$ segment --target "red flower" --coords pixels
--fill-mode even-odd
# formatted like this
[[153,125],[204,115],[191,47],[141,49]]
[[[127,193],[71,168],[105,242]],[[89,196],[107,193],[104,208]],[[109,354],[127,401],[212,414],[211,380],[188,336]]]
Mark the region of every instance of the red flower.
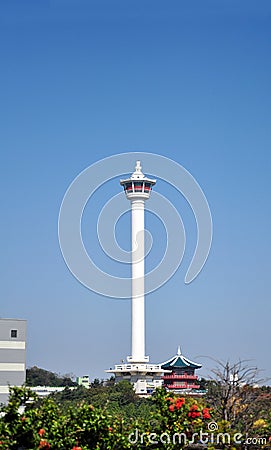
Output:
[[43,448],[45,450],[49,450],[50,446],[50,444],[44,439],[43,438],[40,442],[38,449],[39,448]]
[[169,409],[169,411],[173,412],[175,408],[176,407],[172,404],[173,405],[170,405],[168,409]]
[[25,416],[24,416],[22,417],[21,418],[22,423],[23,422],[27,420]]
[[169,397],[164,400],[172,402],[175,400],[173,398]]
[[200,416],[200,412],[196,411],[198,410],[198,405],[195,404],[190,407],[190,412],[188,414],[189,417],[195,418]]
[[180,398],[176,400],[176,407],[178,410],[182,407],[185,402],[184,398]]
[[38,432],[39,436],[42,437],[45,433],[45,431],[42,427]]
[[74,446],[72,450],[82,450],[82,448],[77,446]]
[[191,411],[196,410],[198,410],[198,406],[199,405],[195,404],[191,406],[190,409]]
[[200,412],[194,411],[190,411],[192,412],[188,412],[188,417],[195,418],[200,417]]
[[204,419],[210,419],[211,417],[210,412],[209,414],[210,408],[203,408],[202,413]]
[[109,428],[108,426],[109,431],[112,432],[113,430],[114,429],[110,426]]
[[204,419],[210,419],[211,417],[210,413],[209,412],[210,408],[203,408],[202,413]]

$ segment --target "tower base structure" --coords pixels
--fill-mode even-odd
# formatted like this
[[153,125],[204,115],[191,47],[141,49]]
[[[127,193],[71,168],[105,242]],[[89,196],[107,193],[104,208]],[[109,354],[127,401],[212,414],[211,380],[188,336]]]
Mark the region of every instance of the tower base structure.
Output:
[[125,380],[129,381],[133,385],[135,393],[140,396],[145,397],[151,395],[155,389],[162,386],[162,376],[165,371],[161,369],[161,365],[157,364],[135,363],[129,363],[125,364],[115,365],[114,369],[106,370],[106,373],[111,373],[115,375],[115,383]]

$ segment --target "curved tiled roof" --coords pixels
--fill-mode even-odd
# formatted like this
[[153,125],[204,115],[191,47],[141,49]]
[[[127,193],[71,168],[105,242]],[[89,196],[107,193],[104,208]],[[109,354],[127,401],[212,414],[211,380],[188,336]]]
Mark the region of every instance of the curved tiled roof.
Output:
[[161,364],[161,368],[167,370],[167,369],[171,369],[175,367],[178,368],[182,368],[189,367],[194,369],[198,369],[202,367],[202,365],[194,362],[185,357],[181,354],[180,347],[178,349],[177,355],[176,355],[167,361]]

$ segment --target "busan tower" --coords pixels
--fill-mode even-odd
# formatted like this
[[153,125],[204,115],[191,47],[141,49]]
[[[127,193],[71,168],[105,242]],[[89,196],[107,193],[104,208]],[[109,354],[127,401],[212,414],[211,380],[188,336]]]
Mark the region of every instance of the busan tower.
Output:
[[124,187],[126,198],[131,201],[132,227],[131,231],[132,269],[132,335],[131,356],[127,356],[127,364],[123,364],[115,365],[114,369],[107,370],[106,373],[115,373],[115,381],[128,380],[134,385],[135,392],[140,395],[147,395],[153,391],[156,387],[161,386],[161,376],[164,372],[159,365],[153,364],[149,364],[149,357],[145,355],[145,296],[144,275],[145,271],[144,248],[144,211],[145,201],[149,199],[152,187],[157,181],[147,178],[142,172],[140,161],[136,161],[135,171],[130,178],[124,180],[120,180],[120,184]]

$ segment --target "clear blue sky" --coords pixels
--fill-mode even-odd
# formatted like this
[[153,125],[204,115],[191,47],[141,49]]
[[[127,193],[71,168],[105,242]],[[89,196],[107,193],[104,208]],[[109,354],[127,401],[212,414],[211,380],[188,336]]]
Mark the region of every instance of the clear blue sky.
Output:
[[[2,215],[1,226],[1,317],[25,317],[28,321],[27,363],[58,372],[104,377],[103,371],[130,354],[130,306],[128,301],[106,299],[87,290],[72,277],[61,256],[57,235],[57,222],[60,205],[67,187],[80,171],[103,157],[129,151],[146,151],[162,154],[178,162],[190,171],[200,184],[209,202],[214,222],[214,236],[211,254],[201,274],[192,284],[185,286],[183,279],[190,261],[189,247],[181,267],[169,282],[147,298],[147,352],[153,362],[161,362],[175,353],[178,343],[186,355],[203,363],[202,375],[206,374],[212,363],[198,355],[207,355],[219,359],[249,359],[264,371],[263,376],[271,376],[271,362],[269,357],[270,331],[270,231],[271,227],[270,198],[271,1],[202,0],[142,1],[32,0],[5,0],[1,2],[0,27],[0,126]],[[189,208],[182,201],[186,231],[195,244],[195,226]],[[99,207],[97,200],[86,212],[89,223]],[[158,225],[153,240],[162,239]],[[117,179],[114,193],[121,191]],[[104,190],[98,200],[109,197]]]

